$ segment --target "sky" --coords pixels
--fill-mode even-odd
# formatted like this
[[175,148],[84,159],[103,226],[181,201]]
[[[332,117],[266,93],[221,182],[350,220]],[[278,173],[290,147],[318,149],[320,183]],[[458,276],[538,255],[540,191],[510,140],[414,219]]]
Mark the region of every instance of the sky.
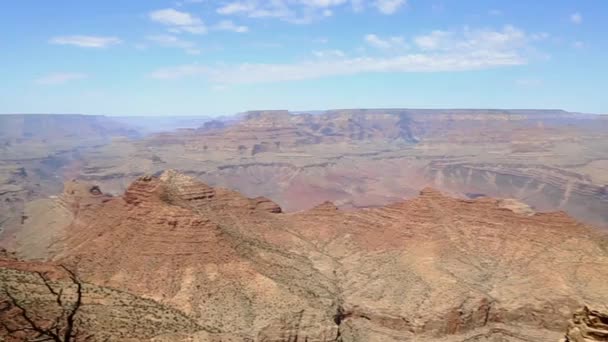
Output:
[[0,12],[0,113],[71,113],[119,115],[224,115],[254,109],[278,109],[303,110],[347,108],[547,108],[593,113],[608,113],[608,0],[513,0],[507,1],[485,0],[171,0],[3,0]]

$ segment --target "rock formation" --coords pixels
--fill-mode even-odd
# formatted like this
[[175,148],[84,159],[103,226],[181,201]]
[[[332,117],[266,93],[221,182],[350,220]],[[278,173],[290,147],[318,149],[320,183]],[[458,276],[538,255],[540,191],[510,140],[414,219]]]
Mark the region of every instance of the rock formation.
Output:
[[605,151],[608,138],[608,121],[602,117],[557,111],[370,109],[330,110],[319,114],[294,114],[287,111],[262,111],[245,113],[241,119],[221,124],[211,124],[201,129],[154,135],[136,143],[115,141],[100,151],[96,150],[83,155],[84,165],[80,167],[79,178],[100,183],[109,192],[121,193],[131,181],[144,174],[153,174],[169,168],[180,169],[211,184],[237,190],[252,197],[262,196],[274,199],[287,212],[308,209],[328,200],[343,208],[376,207],[414,196],[427,185],[460,197],[471,193],[518,200],[530,206],[535,211],[564,210],[577,219],[596,225],[608,226],[608,195],[608,156]]
[[591,309],[586,306],[574,314],[573,318],[570,322],[566,336],[564,340],[566,342],[585,342],[608,341],[608,314],[598,310]]
[[[91,205],[70,206],[75,219],[54,237],[57,248],[49,253],[47,260],[73,268],[87,284],[121,290],[184,316],[199,328],[185,328],[183,337],[193,340],[280,341],[557,341],[564,333],[571,312],[587,303],[608,302],[608,269],[598,266],[608,263],[608,239],[604,233],[576,222],[564,213],[533,213],[515,201],[503,201],[485,197],[464,200],[452,198],[428,187],[416,198],[383,207],[344,211],[329,202],[307,211],[284,213],[270,199],[251,199],[231,190],[210,187],[193,178],[170,170],[158,177],[142,176],[129,187],[123,196],[109,198],[86,186],[78,186],[87,197],[79,200]],[[20,256],[26,257],[29,250],[18,250]]]

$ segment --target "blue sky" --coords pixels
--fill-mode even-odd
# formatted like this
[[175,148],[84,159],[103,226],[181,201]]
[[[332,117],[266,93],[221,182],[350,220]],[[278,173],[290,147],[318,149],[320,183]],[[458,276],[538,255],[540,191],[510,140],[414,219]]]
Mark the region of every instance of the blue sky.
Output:
[[142,0],[119,1],[115,0],[4,0],[0,14],[0,113],[77,113],[119,115],[212,115],[229,114],[250,109],[287,109],[296,110],[363,107],[470,108],[560,108],[573,111],[608,113],[608,37],[608,0],[477,1],[445,0]]

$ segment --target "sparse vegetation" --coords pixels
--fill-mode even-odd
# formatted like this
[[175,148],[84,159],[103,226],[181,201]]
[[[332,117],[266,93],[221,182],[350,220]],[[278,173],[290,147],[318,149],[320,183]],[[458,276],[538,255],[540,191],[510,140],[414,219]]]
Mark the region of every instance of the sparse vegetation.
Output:
[[5,298],[0,307],[0,313],[2,320],[0,326],[5,334],[13,338],[29,341],[43,341],[64,342],[85,341],[90,339],[92,335],[86,333],[82,327],[82,321],[78,315],[82,306],[83,284],[73,271],[65,267],[61,266],[69,276],[72,286],[68,287],[58,287],[51,282],[47,275],[39,271],[35,272],[43,283],[48,292],[54,299],[55,308],[42,308],[31,305],[26,300],[20,299],[14,294],[14,290],[7,286],[2,287],[2,294]]

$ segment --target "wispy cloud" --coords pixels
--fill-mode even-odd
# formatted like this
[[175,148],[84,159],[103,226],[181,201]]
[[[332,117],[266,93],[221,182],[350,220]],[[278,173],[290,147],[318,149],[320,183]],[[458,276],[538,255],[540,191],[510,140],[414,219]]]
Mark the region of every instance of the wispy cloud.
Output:
[[301,0],[297,1],[283,0],[275,0],[271,1],[263,0],[233,0],[218,7],[216,11],[222,15],[239,15],[251,18],[274,18],[294,23],[303,24],[312,22],[317,19],[325,17],[333,16],[336,9],[343,7],[349,8],[356,12],[360,12],[369,7],[374,8],[381,13],[389,15],[393,14],[406,4],[406,0]]
[[414,44],[424,51],[442,51],[446,52],[455,51],[474,51],[480,53],[488,51],[502,51],[509,50],[514,51],[525,46],[531,42],[543,39],[549,36],[546,33],[528,34],[522,30],[510,25],[506,25],[502,30],[492,30],[482,29],[478,30],[466,28],[460,32],[456,31],[445,31],[437,30],[425,35],[416,36],[414,39]]
[[243,64],[235,66],[226,66],[210,67],[198,65],[185,65],[156,70],[149,75],[153,78],[162,79],[176,79],[195,76],[204,76],[213,82],[223,84],[239,84],[276,82],[315,79],[332,76],[345,75],[353,75],[363,73],[408,72],[430,72],[478,70],[499,67],[521,65],[527,63],[524,58],[515,54],[504,52],[494,52],[481,55],[471,54],[465,56],[461,55],[440,55],[414,54],[385,58],[363,57],[325,61],[317,61],[288,64]]
[[179,33],[186,32],[194,34],[203,34],[207,32],[207,28],[206,27],[201,19],[187,12],[180,11],[170,8],[149,12],[149,19],[153,21],[167,26],[169,31],[173,33]]
[[319,58],[342,58],[346,56],[346,55],[342,50],[336,49],[332,49],[334,50],[323,50],[313,51],[313,55]]
[[239,33],[245,33],[249,31],[249,27],[241,25],[237,25],[231,21],[229,20],[223,20],[214,26],[215,31],[216,30],[223,31],[229,31]]
[[69,82],[83,79],[89,77],[85,74],[81,73],[73,73],[66,72],[62,73],[54,73],[46,75],[34,80],[34,83],[41,85],[58,85],[65,84]]
[[396,36],[385,38],[381,38],[374,34],[368,34],[364,37],[364,41],[369,45],[375,48],[384,49],[389,49],[398,47],[402,47],[406,46],[405,39],[400,36]]
[[583,17],[581,13],[577,12],[570,15],[570,21],[575,24],[581,24],[583,21]]
[[528,62],[528,47],[534,40],[523,31],[511,26],[507,26],[501,30],[474,30],[466,28],[460,32],[434,31],[427,35],[417,37],[414,41],[417,47],[417,51],[393,54],[389,56],[373,57],[367,56],[349,57],[339,50],[317,51],[317,59],[293,63],[246,63],[235,65],[218,64],[212,66],[208,65],[192,64],[163,68],[153,72],[148,76],[159,79],[178,79],[188,77],[201,77],[215,84],[240,84],[291,81],[321,78],[325,77],[366,73],[407,72],[433,72],[478,70],[522,65]]
[[68,36],[57,36],[50,39],[49,43],[57,45],[69,45],[81,47],[86,48],[104,48],[122,43],[122,40],[116,37],[97,36],[77,35],[72,35]]
[[186,40],[184,40],[172,35],[162,34],[164,35],[155,35],[146,37],[146,41],[147,40],[156,44],[162,47],[183,49],[185,53],[196,55],[200,54],[200,51],[196,43]]
[[452,33],[446,31],[436,30],[426,35],[421,35],[414,38],[414,43],[420,48],[424,50],[434,50],[439,49],[441,45],[445,44],[445,42],[448,38],[452,36]]
[[393,14],[399,10],[400,8],[406,4],[406,0],[376,0],[375,5],[380,12],[388,15]]

